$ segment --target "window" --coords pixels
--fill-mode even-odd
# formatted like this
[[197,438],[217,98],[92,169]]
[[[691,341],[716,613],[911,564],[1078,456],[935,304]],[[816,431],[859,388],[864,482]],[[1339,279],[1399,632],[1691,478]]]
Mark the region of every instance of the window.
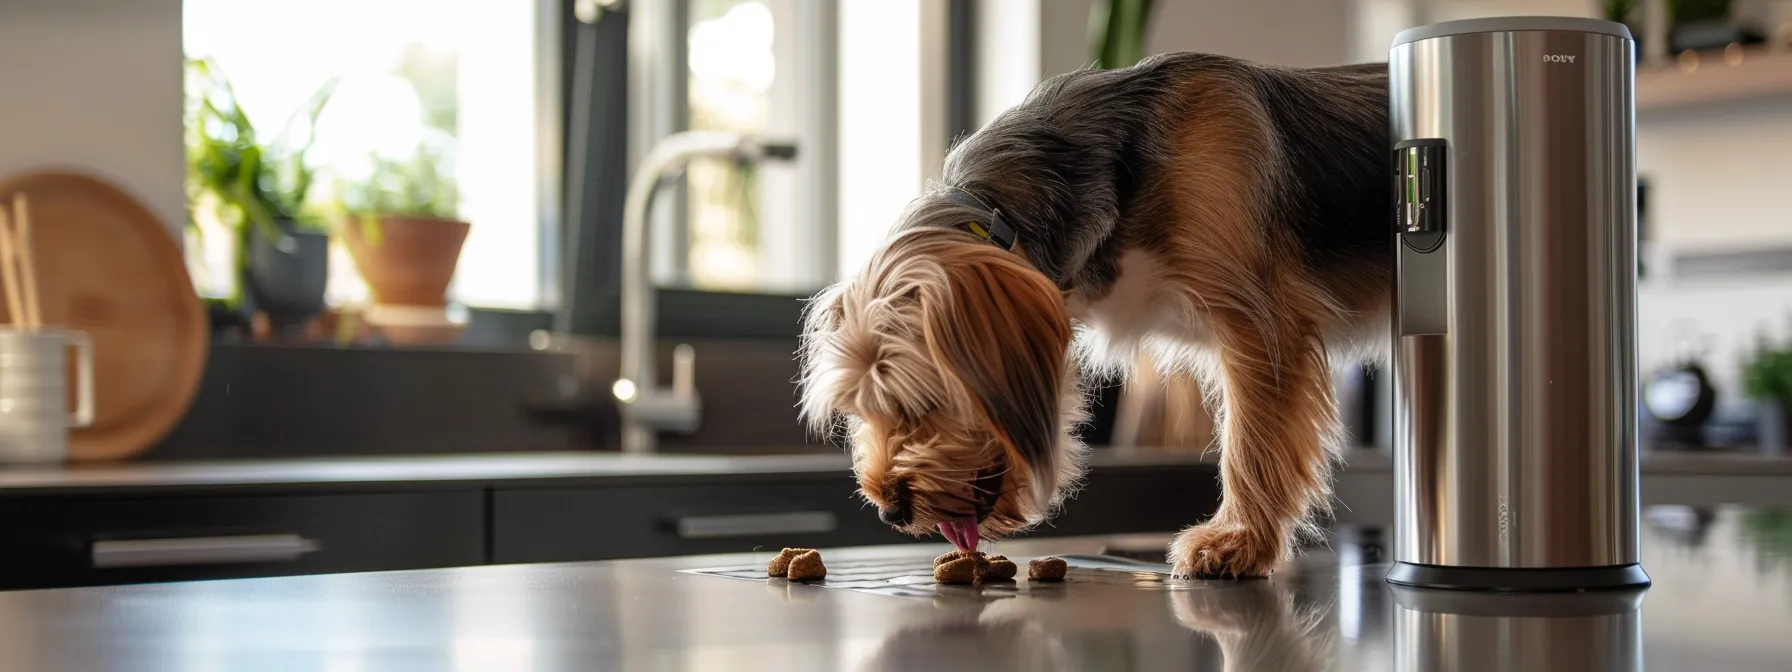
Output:
[[[688,95],[690,127],[695,130],[719,130],[764,136],[771,128],[773,85],[779,82],[775,46],[797,37],[780,31],[766,0],[694,0],[688,39]],[[763,177],[790,168],[771,164],[758,166],[734,165],[720,161],[701,161],[687,171],[688,252],[673,258],[674,265],[684,261],[691,286],[702,289],[758,289],[777,282],[772,276],[779,267],[763,262],[771,247],[763,211],[769,203],[775,210],[792,196],[787,184],[767,184]]]
[[[679,92],[667,99],[683,109],[653,109],[662,121],[639,126],[734,132],[797,144],[797,159],[744,165],[708,158],[691,163],[677,189],[668,188],[655,209],[680,211],[658,220],[670,231],[655,231],[654,275],[661,286],[734,293],[809,294],[832,279],[833,229],[832,135],[834,88],[827,80],[835,71],[834,36],[814,30],[836,15],[831,3],[802,0],[680,0],[650,7],[635,5],[630,12],[667,12],[681,33],[666,43],[683,55],[655,54],[654,58],[668,58],[672,66],[658,71],[677,81],[665,83]],[[653,25],[653,18],[636,25]]]
[[[658,328],[662,337],[795,337],[803,299],[862,263],[942,159],[949,135],[947,77],[923,74],[948,71],[946,33],[952,22],[938,3],[901,0],[850,3],[833,0],[671,0],[661,3],[628,3],[630,101],[626,133],[633,162],[664,135],[684,129],[728,130],[796,141],[796,161],[759,164],[746,176],[725,163],[698,161],[661,194],[652,222],[653,276],[659,289]],[[574,310],[600,333],[615,329],[614,271],[598,275],[597,292],[582,288]],[[596,239],[618,241],[613,225],[597,221]],[[599,248],[596,254],[614,264],[617,253]],[[618,197],[595,205],[621,211]],[[955,9],[973,8],[963,0],[951,0]]]
[[[556,226],[560,195],[560,2],[475,0],[184,0],[184,47],[189,58],[209,58],[229,80],[247,117],[265,134],[277,128],[325,82],[339,77],[336,91],[319,118],[310,162],[320,170],[310,201],[328,201],[337,181],[366,176],[372,154],[407,160],[422,142],[446,150],[461,197],[459,215],[472,224],[450,291],[451,298],[468,306],[527,309],[550,307],[556,299]],[[228,295],[234,286],[230,246],[204,244],[214,233],[202,217],[194,273],[203,293]],[[351,259],[337,244],[330,260],[329,299],[335,304],[364,302],[369,297]]]
[[919,2],[846,3],[841,12],[841,177],[841,230],[839,236],[840,273],[849,273],[861,266],[884,240],[898,213],[922,191],[924,174],[939,167],[926,165],[924,153],[923,72],[922,46],[923,16]]

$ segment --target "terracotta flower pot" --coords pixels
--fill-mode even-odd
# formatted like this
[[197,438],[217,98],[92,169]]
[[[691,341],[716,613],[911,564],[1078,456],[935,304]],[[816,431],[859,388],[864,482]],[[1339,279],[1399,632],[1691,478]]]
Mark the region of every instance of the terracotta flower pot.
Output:
[[445,294],[454,274],[463,245],[471,226],[463,221],[422,217],[396,216],[377,216],[377,232],[365,231],[360,218],[351,216],[344,231],[343,240],[372,293],[376,303],[390,305],[421,306],[440,306],[446,304]]

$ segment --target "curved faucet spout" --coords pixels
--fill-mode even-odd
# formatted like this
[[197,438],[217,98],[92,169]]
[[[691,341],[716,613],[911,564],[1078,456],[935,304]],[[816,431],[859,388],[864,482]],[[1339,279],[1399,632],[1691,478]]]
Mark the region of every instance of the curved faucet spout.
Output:
[[665,176],[681,171],[693,158],[724,157],[744,162],[795,158],[796,146],[735,133],[711,131],[690,131],[667,136],[652,148],[635,171],[626,194],[622,224],[621,331],[620,375],[611,388],[622,408],[622,451],[647,454],[657,448],[657,431],[695,432],[701,420],[701,402],[694,385],[694,350],[686,343],[675,349],[674,383],[670,389],[660,388],[655,370],[656,304],[651,274],[647,220]]

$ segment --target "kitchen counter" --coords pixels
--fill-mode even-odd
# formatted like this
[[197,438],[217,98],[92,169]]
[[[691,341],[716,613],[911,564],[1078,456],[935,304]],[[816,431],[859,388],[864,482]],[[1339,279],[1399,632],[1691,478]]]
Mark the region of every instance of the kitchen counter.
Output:
[[[143,463],[0,469],[0,519],[9,521],[8,535],[0,539],[0,590],[692,555],[729,552],[779,543],[837,547],[914,542],[884,526],[856,495],[845,454],[763,456],[625,455],[588,453],[262,460],[201,463]],[[1216,454],[1140,449],[1099,449],[1083,489],[1052,522],[1029,533],[1029,538],[1173,531],[1212,515],[1219,503]],[[1792,460],[1729,454],[1650,454],[1642,462],[1643,503],[1792,507]],[[1384,451],[1351,451],[1335,482],[1336,523],[1382,525],[1393,520],[1393,473]],[[116,548],[144,544],[205,548],[204,553],[161,554],[157,564],[119,564]]]
[[[426,487],[430,484],[525,484],[547,480],[599,480],[620,484],[649,484],[671,480],[683,482],[693,477],[727,478],[774,475],[835,474],[849,482],[850,460],[844,453],[738,456],[676,454],[626,455],[617,453],[545,452],[429,456],[309,458],[169,463],[148,462],[83,464],[66,467],[0,467],[0,496],[52,495],[99,490],[142,491],[162,489],[247,488],[289,485]],[[1215,464],[1215,455],[1148,449],[1096,450],[1089,461],[1092,468],[1104,471]]]
[[[162,488],[240,488],[302,484],[425,486],[431,483],[520,484],[548,479],[599,479],[620,483],[650,483],[701,477],[721,478],[786,474],[846,474],[851,466],[845,453],[737,456],[682,454],[626,455],[616,453],[546,452],[416,456],[385,456],[189,462],[138,462],[83,464],[66,467],[0,467],[0,497],[105,490],[152,490]],[[1715,451],[1644,451],[1639,468],[1644,478],[1715,476],[1792,477],[1792,456]],[[1150,448],[1099,448],[1091,451],[1090,466],[1100,470],[1154,469],[1159,467],[1218,466],[1218,451],[1201,453]],[[1391,454],[1380,449],[1355,449],[1345,452],[1340,475],[1391,473]]]
[[[172,463],[143,462],[52,467],[0,468],[0,499],[170,493],[333,491],[412,491],[455,488],[546,487],[557,485],[635,485],[713,483],[800,478],[848,478],[850,463],[845,453],[741,456],[672,454],[565,453],[489,454],[281,459]],[[1643,451],[1639,468],[1644,504],[1738,504],[1792,507],[1792,455],[1763,455],[1738,451]],[[1335,489],[1344,506],[1338,511],[1342,522],[1386,522],[1392,520],[1392,455],[1380,449],[1354,449],[1345,452]],[[1153,474],[1164,468],[1182,476],[1217,471],[1218,451],[1202,453],[1145,448],[1102,448],[1092,451],[1090,466],[1101,474]]]
[[[689,570],[763,564],[767,553],[275,578],[0,593],[0,671],[278,669],[549,671],[611,669],[926,670],[1383,669],[1639,670],[1643,669],[1780,670],[1792,656],[1792,517],[1730,507],[1702,512],[1677,509],[1658,512],[1643,529],[1643,562],[1656,584],[1645,592],[1516,598],[1393,590],[1382,580],[1387,560],[1374,545],[1343,537],[1264,581],[1169,582],[1147,565],[1103,571],[1081,558],[1068,583],[939,588],[923,582],[903,591],[874,588],[864,591],[697,574]],[[824,550],[837,584],[868,563],[923,566],[943,545]],[[1022,559],[1043,554],[1094,554],[1110,544],[1159,545],[1164,537],[1076,538],[999,543],[992,550]]]

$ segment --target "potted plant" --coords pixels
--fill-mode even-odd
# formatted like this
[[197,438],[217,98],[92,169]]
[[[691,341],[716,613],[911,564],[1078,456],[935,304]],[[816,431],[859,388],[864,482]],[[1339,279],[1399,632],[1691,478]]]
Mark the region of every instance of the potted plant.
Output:
[[374,156],[372,175],[365,181],[340,190],[345,219],[341,236],[379,307],[445,307],[447,293],[471,224],[458,217],[459,198],[457,185],[447,173],[441,153],[421,144],[414,156],[404,161]]
[[230,303],[247,312],[263,312],[278,331],[287,332],[300,328],[323,310],[328,273],[328,237],[326,220],[306,204],[316,174],[305,157],[314,140],[315,123],[334,89],[334,79],[322,86],[272,141],[264,143],[239,103],[228,80],[208,60],[189,61],[190,86],[199,94],[191,100],[187,125],[189,201],[211,203],[233,234],[238,284]]
[[1772,346],[1762,343],[1743,365],[1743,380],[1745,394],[1756,401],[1757,444],[1762,452],[1783,453],[1787,447],[1788,406],[1792,403],[1792,349]]

